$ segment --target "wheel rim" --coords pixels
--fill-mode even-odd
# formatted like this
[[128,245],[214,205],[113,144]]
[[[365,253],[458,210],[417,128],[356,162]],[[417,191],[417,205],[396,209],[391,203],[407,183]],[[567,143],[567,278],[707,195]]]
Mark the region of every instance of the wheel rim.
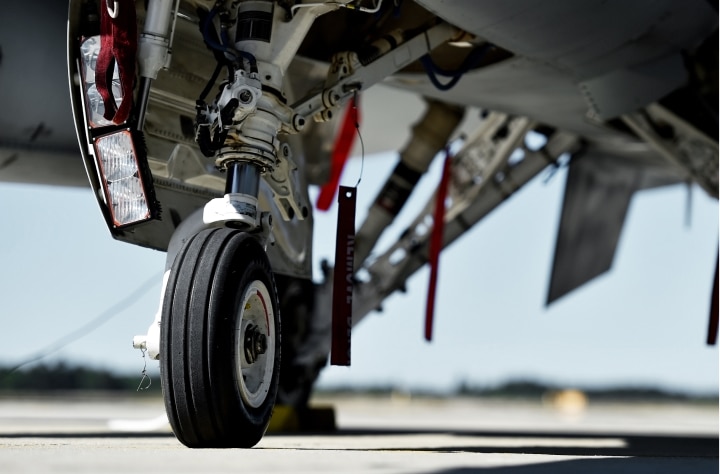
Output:
[[244,403],[254,408],[260,407],[265,400],[270,389],[275,357],[275,336],[274,313],[269,292],[265,284],[259,280],[255,280],[247,286],[238,309],[236,320],[235,343],[237,350],[235,357],[235,368],[237,385]]

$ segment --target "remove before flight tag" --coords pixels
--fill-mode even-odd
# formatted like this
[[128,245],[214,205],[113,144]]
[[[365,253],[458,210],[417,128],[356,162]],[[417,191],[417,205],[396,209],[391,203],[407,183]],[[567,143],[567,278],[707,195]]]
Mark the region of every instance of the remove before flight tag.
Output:
[[349,366],[351,361],[350,348],[352,320],[352,313],[354,270],[355,224],[356,193],[357,188],[340,186],[338,196],[339,203],[333,288],[331,365]]

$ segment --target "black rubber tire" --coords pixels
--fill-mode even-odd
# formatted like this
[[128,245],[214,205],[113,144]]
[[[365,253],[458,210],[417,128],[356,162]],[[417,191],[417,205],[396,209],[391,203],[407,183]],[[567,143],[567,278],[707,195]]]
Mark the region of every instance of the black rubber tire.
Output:
[[[164,401],[169,420],[177,439],[188,447],[199,448],[251,447],[258,443],[264,434],[271,417],[277,393],[281,358],[280,317],[276,286],[266,254],[258,242],[246,233],[225,228],[205,230],[190,239],[179,252],[171,269],[164,297],[161,331],[160,366]],[[267,386],[266,396],[254,406],[244,400],[236,372],[237,364],[247,364],[247,359],[237,362],[243,353],[235,339],[236,325],[247,313],[238,314],[247,290],[258,281],[264,284],[269,294],[275,331],[271,335],[273,346],[272,372],[269,377],[261,377],[264,390]],[[270,318],[263,299],[265,319]],[[270,367],[270,360],[265,360],[265,371]]]

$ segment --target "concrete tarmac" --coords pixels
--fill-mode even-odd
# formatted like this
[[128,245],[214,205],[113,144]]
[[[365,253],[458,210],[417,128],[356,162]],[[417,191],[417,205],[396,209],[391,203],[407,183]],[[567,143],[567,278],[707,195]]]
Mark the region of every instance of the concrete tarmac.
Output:
[[680,403],[558,403],[476,399],[416,399],[405,396],[349,397],[316,399],[315,405],[335,406],[338,430],[332,433],[268,435],[251,450],[191,450],[179,444],[163,419],[163,405],[160,399],[110,397],[105,395],[92,396],[0,398],[0,473],[127,473],[134,472],[171,473],[412,473],[435,474],[696,473],[718,473],[718,407],[714,404]]

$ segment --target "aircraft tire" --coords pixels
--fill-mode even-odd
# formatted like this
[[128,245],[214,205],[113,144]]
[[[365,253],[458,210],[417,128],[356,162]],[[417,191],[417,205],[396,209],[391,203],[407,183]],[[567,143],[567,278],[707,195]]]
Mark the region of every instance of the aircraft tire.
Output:
[[165,406],[172,429],[180,442],[191,448],[251,447],[259,442],[266,430],[272,413],[278,388],[280,365],[280,318],[276,286],[267,256],[259,243],[247,233],[223,228],[202,231],[188,241],[178,254],[172,266],[164,298],[161,331],[160,369]]

